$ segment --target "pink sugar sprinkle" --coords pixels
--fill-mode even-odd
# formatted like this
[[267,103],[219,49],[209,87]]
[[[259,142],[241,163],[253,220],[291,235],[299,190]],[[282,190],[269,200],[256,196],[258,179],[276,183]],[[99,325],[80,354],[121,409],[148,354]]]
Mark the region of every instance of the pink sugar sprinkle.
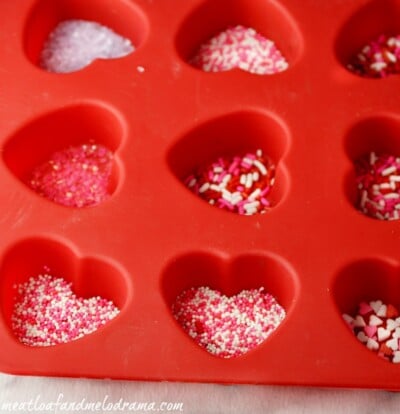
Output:
[[396,158],[391,155],[384,154],[378,155],[373,152],[355,162],[356,175],[356,181],[358,188],[358,193],[357,208],[367,216],[381,220],[398,220],[400,217],[400,158]]
[[236,296],[228,297],[207,287],[200,287],[187,290],[180,294],[172,306],[172,311],[176,320],[195,342],[214,355],[224,358],[236,357],[245,354],[259,345],[277,328],[286,316],[285,311],[276,301],[272,295],[263,292],[263,288],[243,291]]
[[274,74],[288,69],[288,64],[285,59],[272,41],[257,33],[254,29],[244,27],[239,25],[235,27],[231,27],[226,30],[219,33],[201,46],[196,54],[190,62],[194,66],[207,72],[216,72],[225,71],[237,68],[253,73],[262,75],[269,74]]
[[48,274],[31,277],[27,282],[20,284],[15,287],[17,291],[12,316],[12,329],[17,338],[23,343],[30,346],[50,346],[68,342],[78,339],[95,331],[118,315],[119,310],[112,302],[100,297],[94,297],[87,299],[79,298],[72,292],[71,285],[61,278],[56,278]]
[[50,35],[43,47],[40,60],[40,66],[47,71],[57,73],[70,73],[81,69],[87,66],[95,59],[110,59],[123,57],[133,52],[134,48],[129,39],[127,39],[117,34],[110,29],[97,23],[83,20],[66,20],[59,24]]
[[64,150],[52,154],[49,160],[35,168],[32,172],[27,184],[39,194],[58,204],[71,207],[83,207],[96,205],[104,201],[109,197],[108,189],[112,169],[113,153],[102,145],[88,144],[75,147],[70,147]]

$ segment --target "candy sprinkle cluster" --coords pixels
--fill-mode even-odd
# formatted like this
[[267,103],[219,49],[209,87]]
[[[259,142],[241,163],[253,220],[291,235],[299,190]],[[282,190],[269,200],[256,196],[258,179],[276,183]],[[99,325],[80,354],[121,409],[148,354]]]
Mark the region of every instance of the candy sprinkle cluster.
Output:
[[28,184],[31,188],[41,195],[56,203],[70,207],[84,207],[96,205],[106,200],[109,196],[108,188],[112,169],[113,157],[113,153],[102,145],[88,144],[75,147],[71,147],[53,154],[48,161],[35,168],[32,172]]
[[389,304],[385,304],[380,300],[375,301],[359,303],[358,313],[353,317],[347,314],[343,314],[343,317],[359,341],[363,343],[367,348],[376,353],[381,357],[393,363],[400,363],[400,319],[398,310],[393,306]]
[[356,182],[358,186],[358,207],[361,212],[371,217],[382,220],[398,220],[400,216],[400,158],[390,155],[377,155],[372,151],[368,156],[362,158],[356,162]]
[[228,297],[207,287],[201,287],[188,289],[178,296],[172,307],[172,311],[176,320],[195,342],[212,354],[224,358],[236,357],[245,354],[260,344],[278,327],[285,317],[285,310],[278,304],[273,296],[263,292],[263,288],[243,291],[236,296]]
[[211,164],[199,168],[185,180],[185,183],[190,190],[211,205],[236,213],[243,215],[252,215],[258,213],[265,213],[270,207],[270,203],[267,197],[270,193],[275,181],[275,166],[268,157],[263,156],[262,152],[259,148],[255,153],[248,153],[244,156],[226,157],[222,157]]
[[40,62],[40,66],[47,71],[57,73],[70,73],[81,69],[87,66],[95,59],[111,59],[125,56],[133,52],[134,48],[129,39],[127,39],[117,34],[110,29],[95,22],[80,20],[66,20],[59,24],[50,35],[45,44],[41,53]]
[[95,331],[117,316],[119,311],[111,301],[98,297],[87,299],[79,298],[71,291],[71,284],[60,278],[56,278],[48,274],[44,274],[36,277],[32,277],[26,282],[15,286],[17,292],[12,317],[12,329],[17,338],[26,345],[39,347],[56,345],[78,339]]
[[375,78],[383,78],[393,74],[400,74],[400,35],[392,36],[387,36],[383,34],[378,37],[362,48],[361,51],[352,58],[348,68],[352,71],[361,76]]
[[245,27],[238,25],[221,32],[200,46],[199,50],[190,62],[195,67],[207,72],[215,72],[226,71],[237,68],[259,75],[274,74],[288,69],[288,64],[283,56],[273,42],[255,31],[254,29]]

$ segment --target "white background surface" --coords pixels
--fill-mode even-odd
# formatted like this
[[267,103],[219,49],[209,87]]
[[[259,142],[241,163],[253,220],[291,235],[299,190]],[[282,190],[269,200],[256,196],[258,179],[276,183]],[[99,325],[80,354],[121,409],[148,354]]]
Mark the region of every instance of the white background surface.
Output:
[[[251,414],[266,413],[342,414],[355,413],[369,414],[384,413],[400,413],[400,393],[368,390],[350,390],[259,386],[199,384],[169,383],[153,383],[101,380],[50,378],[20,377],[0,374],[0,411],[2,402],[23,402],[40,397],[40,402],[55,402],[61,393],[65,402],[79,402],[84,398],[93,402],[102,401],[107,397],[109,401],[117,402],[121,398],[127,402],[153,402],[159,403],[163,401],[176,402],[183,402],[183,414],[229,413]],[[85,413],[94,411],[56,411],[59,413],[66,412]],[[51,411],[32,411],[41,413]],[[142,413],[146,411],[130,411]]]

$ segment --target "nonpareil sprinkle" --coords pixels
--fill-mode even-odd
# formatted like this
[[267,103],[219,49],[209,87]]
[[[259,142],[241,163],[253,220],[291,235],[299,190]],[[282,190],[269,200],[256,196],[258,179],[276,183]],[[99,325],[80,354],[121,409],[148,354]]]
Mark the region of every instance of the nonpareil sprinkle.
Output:
[[359,210],[368,216],[382,220],[398,220],[400,216],[400,158],[393,155],[383,154],[379,155],[372,152],[356,161],[355,165],[356,173],[356,182],[358,190],[358,195],[357,206]]
[[211,205],[236,213],[243,215],[252,215],[258,213],[264,213],[271,208],[271,204],[268,198],[275,182],[275,166],[269,158],[263,155],[262,150],[258,149],[255,153],[249,152],[242,156],[226,157],[221,157],[210,164],[197,168],[194,173],[188,176],[185,181],[186,186],[194,193]]
[[261,75],[274,74],[284,71],[288,68],[288,64],[280,51],[273,42],[255,31],[256,30],[239,25],[234,27],[230,27],[226,30],[222,31],[202,45],[190,62],[193,66],[207,72],[217,72],[230,70],[236,68],[252,73]]
[[33,170],[28,181],[28,185],[39,194],[58,204],[70,207],[84,207],[96,205],[106,200],[109,196],[108,188],[113,164],[113,153],[104,146],[92,143],[71,147],[55,153],[50,156],[49,160],[38,166]]
[[207,287],[200,287],[187,290],[180,294],[172,306],[172,310],[174,317],[188,335],[199,345],[212,354],[224,358],[236,357],[245,354],[262,343],[280,324],[286,316],[285,311],[277,302],[271,294],[264,292],[263,288],[248,290],[244,290],[235,296],[229,297]]
[[80,20],[65,20],[58,24],[56,28],[52,31],[44,45],[40,58],[40,66],[47,71],[57,73],[67,73],[79,70],[87,66],[95,59],[108,59],[119,58],[128,55],[134,51],[134,47],[129,40],[117,34],[109,28],[95,22]]
[[32,277],[26,282],[15,286],[16,296],[12,316],[12,329],[17,338],[25,345],[40,347],[60,344],[78,339],[95,331],[118,315],[119,310],[112,302],[98,296],[87,299],[77,297],[72,291],[71,284],[60,278],[47,274]]
[[351,71],[361,76],[375,78],[383,78],[391,75],[400,73],[400,35],[389,36],[382,34],[365,45],[362,48],[357,54],[353,56],[348,66]]
[[343,314],[344,319],[358,340],[366,346],[370,350],[374,352],[379,356],[393,363],[400,363],[400,319],[398,310],[392,304],[386,304],[380,300],[364,302],[359,304],[357,313],[353,316],[347,314]]

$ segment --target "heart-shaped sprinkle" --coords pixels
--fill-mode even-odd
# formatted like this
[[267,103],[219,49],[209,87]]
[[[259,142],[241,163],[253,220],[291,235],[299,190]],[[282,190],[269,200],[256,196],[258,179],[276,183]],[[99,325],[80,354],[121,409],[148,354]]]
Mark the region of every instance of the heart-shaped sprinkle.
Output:
[[395,330],[396,328],[400,326],[400,323],[395,320],[391,319],[387,319],[386,324],[387,329],[391,331]]
[[134,51],[134,47],[128,39],[122,37],[106,27],[94,22],[81,20],[67,20],[60,23],[51,33],[44,46],[41,55],[40,67],[48,71],[58,73],[67,73],[76,71],[85,67],[91,63],[96,59],[110,59],[119,58],[128,55]]
[[362,331],[361,331],[357,334],[357,338],[358,338],[360,342],[366,343],[368,340],[369,339],[367,335]]
[[15,286],[17,290],[12,316],[12,326],[14,334],[23,343],[30,346],[51,346],[75,340],[92,333],[118,315],[119,311],[111,301],[98,297],[94,297],[87,299],[79,298],[72,292],[71,283],[67,283],[64,279],[46,274],[31,278],[26,282]]
[[67,149],[55,153],[50,156],[49,160],[38,166],[33,170],[27,184],[35,191],[42,196],[56,203],[70,207],[81,207],[94,206],[106,200],[109,196],[108,190],[112,169],[113,157],[113,153],[104,146],[93,143],[89,143],[78,146],[66,148]]
[[360,315],[364,315],[370,312],[371,312],[372,308],[368,303],[364,302],[362,302],[359,307],[359,313]]
[[379,345],[378,342],[370,338],[368,338],[366,345],[368,349],[373,350],[377,350],[379,349]]
[[342,314],[344,319],[358,340],[362,343],[370,350],[374,352],[380,357],[385,359],[391,362],[395,362],[394,352],[400,351],[400,318],[393,319],[394,315],[399,315],[397,310],[392,304],[385,304],[380,300],[368,302],[361,302],[359,305],[359,312],[354,316],[346,314]]
[[400,363],[400,351],[395,351],[393,354],[393,358],[392,362],[395,363]]
[[260,344],[278,327],[285,317],[285,312],[272,295],[264,292],[263,288],[251,290],[245,290],[235,296],[229,297],[207,287],[200,287],[187,290],[180,294],[172,306],[172,312],[176,320],[194,341],[211,353],[219,357],[228,358],[243,355]]
[[397,351],[398,349],[398,340],[397,338],[394,338],[390,339],[390,340],[386,342],[387,347],[388,347],[394,351]]
[[[374,336],[377,332],[377,327],[375,326],[366,326],[364,329],[364,330],[366,334],[369,338],[373,338]],[[379,335],[379,330],[378,331],[378,337]],[[380,329],[382,328],[378,328]]]
[[369,325],[372,326],[378,326],[383,324],[383,320],[374,315],[371,315],[369,321]]
[[202,45],[190,63],[194,66],[206,72],[220,72],[238,68],[248,72],[262,75],[273,74],[286,70],[288,68],[288,64],[285,59],[272,41],[257,33],[254,29],[245,27],[238,25],[221,32]]
[[378,339],[379,341],[383,341],[387,339],[391,336],[391,332],[388,330],[381,327],[379,327],[377,331]]
[[387,309],[386,305],[382,305],[379,309],[377,313],[377,316],[382,317],[386,317],[387,313]]

